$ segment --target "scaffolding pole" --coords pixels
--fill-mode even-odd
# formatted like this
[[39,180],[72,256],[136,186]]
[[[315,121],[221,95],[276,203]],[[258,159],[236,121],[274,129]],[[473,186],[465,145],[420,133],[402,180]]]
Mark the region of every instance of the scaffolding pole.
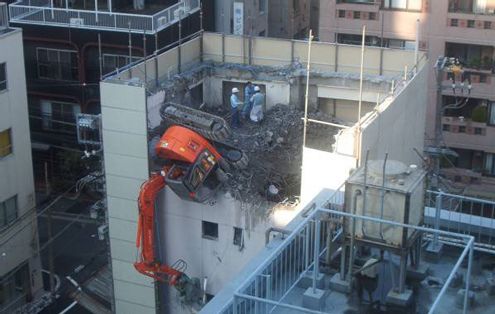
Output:
[[307,66],[305,94],[304,118],[303,131],[303,149],[306,145],[306,134],[308,118],[307,117],[308,106],[309,96],[309,84],[310,70],[311,48],[312,40],[313,38],[312,31],[310,28],[309,34],[308,47]]

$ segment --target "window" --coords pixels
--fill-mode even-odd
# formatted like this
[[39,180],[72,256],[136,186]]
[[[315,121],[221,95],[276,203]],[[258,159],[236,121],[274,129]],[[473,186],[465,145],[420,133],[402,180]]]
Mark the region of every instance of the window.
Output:
[[336,2],[341,3],[349,3],[366,4],[374,4],[378,1],[374,0],[339,0]]
[[482,128],[475,127],[474,130],[474,134],[477,135],[482,135]]
[[466,133],[466,126],[459,126],[458,131],[460,133]]
[[8,155],[12,153],[12,146],[11,133],[11,129],[5,129],[7,130],[0,131],[0,158]]
[[443,124],[442,129],[444,130],[442,131],[449,132],[450,132],[450,125],[448,124]]
[[259,11],[260,13],[264,13],[266,10],[266,0],[258,0],[259,7]]
[[383,4],[383,8],[388,9],[402,10],[417,11],[421,11],[422,5],[422,0],[384,0]]
[[241,228],[234,227],[234,231],[233,244],[239,246],[241,246],[243,243],[243,229]]
[[54,130],[70,132],[75,132],[75,128],[76,118],[77,114],[80,113],[80,106],[76,104],[43,100],[41,103],[41,108],[42,128],[46,130]]
[[346,11],[344,10],[338,10],[338,17],[341,18],[345,18],[346,14]]
[[219,224],[210,222],[204,221],[202,221],[202,237],[206,239],[217,240],[218,238],[218,225]]
[[353,14],[353,18],[356,19],[360,19],[361,17],[361,12],[359,11],[354,11]]
[[103,72],[106,73],[114,71],[140,59],[139,57],[132,57],[132,58],[127,55],[107,54],[103,54],[102,59]]
[[489,108],[488,113],[489,111],[488,124],[491,125],[495,125],[495,102],[491,102],[490,104],[489,102]]
[[470,28],[475,28],[475,21],[473,20],[468,20],[467,27]]
[[74,81],[78,80],[78,72],[77,51],[61,50],[45,48],[37,48],[37,55],[38,77],[42,79],[47,79],[69,81]]
[[459,26],[458,25],[458,19],[451,19],[451,23],[450,26],[455,27]]
[[0,202],[0,228],[3,228],[7,226],[17,219],[18,212],[17,205],[17,196],[14,196],[2,202]]
[[485,153],[485,164],[484,166],[486,174],[493,176],[495,175],[495,154],[489,153]]
[[369,16],[368,14],[369,20],[377,20],[377,17],[376,12],[369,12]]
[[6,67],[6,63],[0,63],[0,92],[7,89],[7,78]]
[[484,21],[484,29],[491,29],[492,23],[491,25],[491,21]]

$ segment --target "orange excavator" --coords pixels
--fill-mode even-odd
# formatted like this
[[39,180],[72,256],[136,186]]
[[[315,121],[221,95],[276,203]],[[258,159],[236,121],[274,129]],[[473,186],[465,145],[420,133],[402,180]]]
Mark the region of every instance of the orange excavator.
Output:
[[[159,249],[156,245],[157,236],[155,228],[156,197],[167,186],[178,196],[184,200],[203,203],[214,197],[216,190],[226,181],[227,173],[237,168],[241,168],[247,166],[247,158],[243,152],[219,141],[227,135],[229,130],[224,120],[220,118],[224,135],[215,134],[215,140],[208,141],[205,137],[199,134],[214,134],[207,132],[202,132],[200,124],[194,125],[194,116],[189,112],[188,124],[174,125],[168,128],[155,146],[156,155],[165,163],[158,172],[152,174],[148,181],[144,182],[141,188],[138,201],[139,215],[136,245],[138,249],[138,260],[134,265],[137,271],[145,275],[175,287],[183,297],[191,288],[199,290],[199,280],[192,280],[184,273],[187,267],[186,263],[180,260],[171,266],[162,263],[157,253]],[[203,112],[194,113],[204,118]],[[215,130],[219,129],[217,124]]]

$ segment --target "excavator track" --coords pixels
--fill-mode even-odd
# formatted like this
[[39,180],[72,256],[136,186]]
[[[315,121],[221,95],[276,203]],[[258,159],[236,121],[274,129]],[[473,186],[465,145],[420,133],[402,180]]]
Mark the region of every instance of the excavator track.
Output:
[[248,157],[244,152],[226,143],[226,141],[231,135],[231,130],[227,122],[221,117],[185,106],[173,103],[165,103],[160,109],[161,118],[166,122],[183,126],[196,132],[208,139],[216,143],[215,147],[221,146],[221,154],[230,166],[223,164],[222,168],[227,171],[234,169],[245,169],[248,165]]
[[231,130],[227,123],[223,118],[198,110],[182,105],[171,103],[165,103],[160,109],[160,114],[162,119],[167,122],[184,126],[200,134],[206,138],[215,141],[222,142],[231,136]]

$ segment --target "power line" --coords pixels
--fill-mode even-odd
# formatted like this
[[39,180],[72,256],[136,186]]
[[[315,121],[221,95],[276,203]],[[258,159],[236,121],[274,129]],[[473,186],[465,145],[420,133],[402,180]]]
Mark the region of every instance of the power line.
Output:
[[[76,183],[66,190],[52,201],[49,204],[36,214],[33,220],[36,219],[43,214],[49,209],[56,203],[72,190],[78,186],[78,182],[76,182]],[[31,219],[28,223],[21,228],[17,230],[17,232],[12,235],[0,244],[0,248],[1,248],[5,245],[12,239],[16,236],[19,235],[20,232],[26,228],[31,225]],[[78,199],[81,193],[81,190],[79,190],[76,196],[69,199],[75,200]],[[98,176],[87,182],[88,183],[93,181],[101,177],[102,176]],[[75,218],[79,218],[79,216]],[[37,251],[40,252],[40,250]]]

